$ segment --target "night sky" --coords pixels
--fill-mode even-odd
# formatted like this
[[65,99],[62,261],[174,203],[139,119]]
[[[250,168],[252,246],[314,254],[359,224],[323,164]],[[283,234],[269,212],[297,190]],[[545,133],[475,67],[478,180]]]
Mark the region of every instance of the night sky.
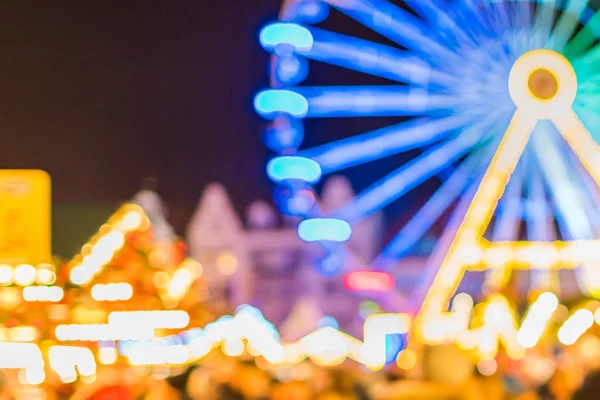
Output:
[[0,12],[0,168],[40,168],[48,171],[53,179],[54,200],[58,202],[118,202],[129,198],[139,187],[144,176],[157,177],[165,201],[175,203],[195,203],[203,187],[211,181],[223,182],[240,205],[258,196],[267,197],[272,189],[264,173],[267,152],[259,139],[262,122],[252,111],[253,94],[266,84],[266,65],[268,58],[257,42],[258,31],[264,23],[276,17],[281,0],[153,1],[2,1]]

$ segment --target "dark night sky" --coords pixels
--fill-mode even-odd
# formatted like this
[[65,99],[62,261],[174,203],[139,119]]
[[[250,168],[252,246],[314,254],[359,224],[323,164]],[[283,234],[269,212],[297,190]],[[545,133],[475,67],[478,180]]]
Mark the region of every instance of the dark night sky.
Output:
[[2,1],[0,10],[0,168],[43,168],[53,176],[54,199],[58,202],[118,202],[129,198],[139,187],[143,177],[150,174],[159,179],[161,192],[167,201],[175,203],[195,203],[202,188],[210,181],[223,182],[241,205],[256,196],[269,196],[271,188],[263,170],[268,154],[260,140],[261,120],[255,116],[252,107],[253,94],[267,83],[265,71],[268,58],[256,41],[261,24],[275,18],[281,0],[145,1],[80,1]]

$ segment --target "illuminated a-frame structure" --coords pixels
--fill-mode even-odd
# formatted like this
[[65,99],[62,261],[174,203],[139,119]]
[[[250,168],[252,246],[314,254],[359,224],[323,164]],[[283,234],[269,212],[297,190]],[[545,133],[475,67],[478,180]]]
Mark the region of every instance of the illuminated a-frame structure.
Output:
[[[534,50],[520,57],[512,68],[509,80],[509,90],[517,109],[503,138],[460,225],[427,295],[415,324],[415,332],[421,341],[427,341],[427,335],[424,329],[428,321],[434,321],[447,310],[451,298],[457,289],[465,272],[469,270],[486,270],[496,266],[525,269],[534,268],[554,269],[584,267],[584,280],[589,287],[598,287],[599,278],[598,271],[594,269],[594,250],[600,245],[600,241],[524,242],[488,242],[483,237],[498,203],[538,121],[547,120],[552,122],[600,188],[600,148],[579,119],[572,107],[577,93],[577,76],[569,61],[558,53],[547,50]],[[491,263],[485,260],[496,259]]]

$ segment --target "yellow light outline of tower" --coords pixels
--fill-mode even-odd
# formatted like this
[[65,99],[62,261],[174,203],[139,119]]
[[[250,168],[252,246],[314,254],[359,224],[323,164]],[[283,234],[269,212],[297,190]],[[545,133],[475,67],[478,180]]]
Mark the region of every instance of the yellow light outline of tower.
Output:
[[[591,254],[600,247],[600,240],[586,240],[543,242],[528,241],[518,242],[489,242],[483,238],[497,205],[538,121],[547,120],[552,122],[595,182],[600,188],[600,148],[577,116],[572,107],[577,93],[577,76],[569,61],[558,53],[548,50],[533,50],[520,57],[513,66],[509,79],[509,91],[517,109],[507,130],[484,176],[427,294],[415,323],[415,333],[420,341],[428,342],[426,333],[423,328],[430,322],[436,323],[446,313],[451,299],[467,270],[488,270],[495,267],[502,268],[507,266],[514,269],[564,269],[582,266],[588,290],[600,287],[600,271],[592,265],[599,259]],[[541,77],[546,79],[541,91],[535,87],[533,79]]]

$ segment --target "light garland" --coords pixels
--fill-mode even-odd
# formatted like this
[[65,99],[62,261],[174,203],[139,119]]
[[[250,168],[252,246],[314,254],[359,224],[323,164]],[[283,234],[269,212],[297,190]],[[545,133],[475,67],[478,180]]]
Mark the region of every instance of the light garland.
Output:
[[64,296],[64,292],[62,288],[58,286],[30,286],[23,288],[23,297],[25,301],[30,302],[54,302],[52,303],[60,302]]
[[[386,365],[386,335],[408,333],[411,327],[411,318],[404,314],[374,314],[365,321],[364,342],[332,327],[321,328],[292,343],[282,342],[274,326],[264,319],[260,311],[250,306],[241,306],[235,316],[224,316],[202,329],[192,328],[175,335],[159,338],[155,337],[154,327],[181,326],[185,317],[177,311],[146,311],[113,313],[112,325],[61,325],[56,328],[56,338],[61,341],[95,341],[109,343],[118,342],[118,347],[101,345],[97,353],[98,363],[108,366],[117,362],[119,354],[127,359],[130,364],[140,366],[163,365],[182,365],[197,361],[219,346],[225,356],[238,357],[246,351],[253,357],[262,357],[272,365],[294,365],[308,359],[321,366],[334,366],[349,358],[372,370],[379,370]],[[493,362],[501,342],[512,359],[523,359],[525,351],[543,328],[536,327],[533,333],[534,315],[545,320],[558,303],[552,295],[546,292],[533,303],[519,330],[514,311],[503,296],[494,296],[481,306],[481,326],[470,329],[461,322],[472,310],[472,300],[466,295],[456,296],[460,300],[453,305],[453,312],[445,315],[447,323],[438,326],[444,336],[464,349],[475,351],[482,372],[494,373]],[[35,329],[28,327],[0,328],[1,339],[10,341],[0,341],[0,368],[21,369],[25,371],[25,381],[30,384],[40,384],[45,378],[43,371],[44,361],[39,346],[34,343],[19,343],[15,341],[31,342],[38,337]],[[71,382],[78,378],[95,380],[96,358],[88,348],[76,346],[49,346],[48,358],[52,368],[64,382]],[[559,329],[558,338],[566,347],[573,344],[594,324],[594,313],[584,308],[575,312]],[[415,367],[418,361],[417,354],[409,348],[399,352],[395,363],[402,369],[409,370]],[[461,330],[454,326],[458,322]]]
[[101,228],[99,233],[87,244],[83,246],[81,254],[71,262],[72,268],[70,272],[70,276],[71,282],[77,285],[83,285],[87,284],[96,276],[101,273],[104,268],[124,245],[126,235],[132,232],[149,227],[149,222],[147,216],[139,206],[132,204],[126,204]]
[[36,284],[41,285],[52,285],[56,279],[55,267],[53,265],[44,263],[34,266],[27,264],[21,264],[13,266],[6,264],[0,264],[0,287],[15,285],[25,287]]
[[131,299],[133,295],[133,289],[131,285],[127,283],[112,283],[108,284],[97,284],[92,287],[91,294],[93,299],[97,301],[125,301]]

